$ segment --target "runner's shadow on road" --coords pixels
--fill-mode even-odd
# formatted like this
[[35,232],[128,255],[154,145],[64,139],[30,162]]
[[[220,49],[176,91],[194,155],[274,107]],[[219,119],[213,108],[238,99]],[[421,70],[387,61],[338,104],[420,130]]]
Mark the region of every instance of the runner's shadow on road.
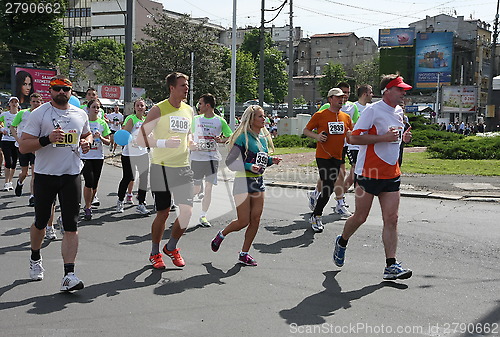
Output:
[[[27,256],[29,256],[30,246],[30,241],[29,241],[15,245],[3,247],[0,247],[0,255],[7,254],[5,253],[12,252],[26,252]],[[42,244],[42,248],[44,248],[48,246],[52,241],[56,242],[59,240],[44,240]]]
[[241,270],[242,266],[241,264],[237,264],[226,272],[212,266],[212,263],[204,263],[203,266],[207,269],[207,274],[198,275],[178,281],[171,281],[166,279],[164,284],[154,290],[154,294],[163,296],[170,295],[179,294],[188,290],[195,289],[201,289],[212,284],[222,285],[225,284],[222,279],[231,277],[237,274]]
[[[81,291],[70,293],[64,292],[48,295],[29,298],[17,301],[5,302],[0,302],[0,310],[7,310],[12,308],[26,306],[31,304],[34,306],[26,311],[28,313],[42,315],[61,311],[67,308],[71,304],[86,304],[91,303],[100,296],[104,296],[109,297],[119,295],[121,291],[148,287],[157,284],[161,279],[163,273],[157,272],[150,272],[151,268],[150,266],[145,266],[140,269],[125,275],[122,279],[87,286]],[[28,280],[17,280],[11,285],[0,289],[3,293],[17,286],[32,282]],[[137,282],[136,278],[148,270],[150,274],[142,282]]]
[[30,231],[30,227],[29,226],[25,228],[15,228],[8,230],[1,235],[2,236],[13,236],[22,234],[31,232]]
[[308,222],[309,216],[308,212],[304,214],[302,214],[303,218],[302,220],[294,220],[293,223],[286,226],[265,226],[265,229],[271,232],[275,235],[287,235],[292,233],[295,231],[303,231],[301,235],[293,237],[288,237],[270,244],[254,243],[253,247],[260,252],[267,254],[280,254],[284,248],[305,248],[311,245],[314,241],[314,234]]
[[329,271],[323,273],[325,279],[322,285],[325,290],[306,298],[296,306],[290,309],[280,310],[279,315],[286,320],[288,325],[295,324],[299,326],[306,325],[318,325],[326,322],[325,317],[333,316],[338,309],[349,309],[352,302],[370,294],[385,287],[390,287],[402,290],[407,289],[408,285],[388,281],[384,281],[374,285],[366,286],[361,289],[353,291],[343,292],[339,284],[335,278],[339,271]]

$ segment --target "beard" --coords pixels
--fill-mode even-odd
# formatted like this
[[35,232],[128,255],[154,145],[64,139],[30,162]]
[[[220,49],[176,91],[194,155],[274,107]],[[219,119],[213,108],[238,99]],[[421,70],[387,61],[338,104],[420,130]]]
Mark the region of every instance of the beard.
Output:
[[62,94],[58,94],[54,96],[52,96],[53,101],[57,104],[60,105],[64,105],[68,103],[69,101],[69,97],[66,96],[68,95]]

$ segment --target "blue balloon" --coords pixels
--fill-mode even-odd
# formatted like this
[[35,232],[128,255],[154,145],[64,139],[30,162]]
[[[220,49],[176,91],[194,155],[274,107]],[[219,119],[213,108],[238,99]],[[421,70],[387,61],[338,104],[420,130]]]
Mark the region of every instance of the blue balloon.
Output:
[[127,145],[132,139],[132,137],[131,133],[126,130],[123,129],[118,131],[114,134],[114,140],[116,144],[123,146]]
[[79,108],[80,106],[80,102],[78,98],[76,96],[72,95],[71,96],[69,100],[69,103]]

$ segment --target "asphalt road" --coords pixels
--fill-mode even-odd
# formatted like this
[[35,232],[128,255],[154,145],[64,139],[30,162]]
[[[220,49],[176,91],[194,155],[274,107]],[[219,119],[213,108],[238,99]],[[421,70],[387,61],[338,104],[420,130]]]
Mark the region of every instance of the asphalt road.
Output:
[[[243,267],[235,263],[243,240],[243,232],[230,234],[216,254],[209,249],[212,237],[236,215],[228,192],[231,184],[222,182],[217,186],[209,215],[213,228],[195,227],[200,204],[196,203],[191,227],[178,245],[187,264],[182,270],[168,262],[165,272],[152,270],[147,259],[150,249],[150,226],[154,216],[142,217],[129,206],[123,214],[113,213],[121,170],[106,165],[99,192],[102,203],[92,221],[80,223],[80,243],[76,272],[85,283],[85,289],[69,294],[59,292],[63,269],[60,253],[60,240],[46,243],[42,251],[46,271],[44,281],[33,282],[28,279],[29,229],[34,213],[27,205],[27,194],[20,198],[0,191],[0,336],[259,336],[476,336],[478,331],[488,331],[490,336],[500,336],[500,280],[498,203],[408,198],[402,198],[400,210],[400,237],[398,258],[415,272],[410,280],[386,283],[382,279],[384,259],[381,237],[381,218],[378,202],[374,203],[372,215],[349,242],[345,266],[341,270],[333,264],[331,258],[333,238],[341,232],[343,223],[335,214],[325,214],[326,229],[322,234],[313,234],[307,222],[309,216],[304,190],[273,187],[268,189],[262,222],[251,252],[260,265],[256,267]],[[353,204],[353,194],[347,194],[347,202]],[[153,201],[148,193],[149,208]]]

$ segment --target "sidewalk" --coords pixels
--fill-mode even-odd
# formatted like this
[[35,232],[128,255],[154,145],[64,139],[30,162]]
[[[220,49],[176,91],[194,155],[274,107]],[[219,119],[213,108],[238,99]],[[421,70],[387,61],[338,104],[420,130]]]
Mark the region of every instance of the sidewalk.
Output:
[[[500,203],[500,177],[494,176],[447,175],[402,174],[401,195],[405,197],[428,198],[450,200],[459,200],[492,202],[496,202]],[[316,166],[307,166],[313,162],[315,157],[315,152],[282,155],[283,161],[278,165],[274,165],[267,168],[264,176],[266,185],[287,188],[310,189],[314,189],[318,176]],[[105,160],[106,163],[114,166],[121,167],[120,154],[114,156],[116,157],[107,156]],[[233,179],[234,173],[225,168],[219,172],[220,179]],[[409,151],[415,151],[415,149],[409,148]],[[351,189],[348,193],[352,193],[352,186]]]

